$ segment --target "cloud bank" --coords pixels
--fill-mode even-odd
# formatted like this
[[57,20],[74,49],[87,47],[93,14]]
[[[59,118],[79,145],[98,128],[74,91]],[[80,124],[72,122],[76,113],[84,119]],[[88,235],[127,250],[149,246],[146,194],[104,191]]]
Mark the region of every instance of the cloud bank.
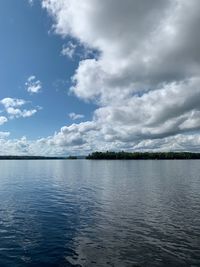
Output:
[[94,113],[93,121],[85,122],[85,126],[93,125],[92,129],[82,132],[83,123],[62,128],[60,132],[54,136],[53,140],[63,143],[67,146],[70,139],[72,130],[77,137],[78,143],[83,144],[89,148],[98,148],[103,150],[109,148],[130,149],[195,150],[199,150],[200,106],[200,38],[199,34],[200,16],[200,6],[198,0],[167,0],[163,1],[157,0],[127,0],[123,1],[117,0],[88,0],[84,1],[62,0],[43,0],[42,5],[53,19],[54,23],[53,27],[56,33],[64,37],[70,36],[87,49],[94,49],[100,52],[98,58],[82,59],[72,78],[73,85],[69,90],[81,100],[94,102],[99,106]]
[[[190,151],[200,151],[200,50],[200,37],[199,33],[200,17],[200,9],[199,0],[111,0],[41,0],[42,6],[52,18],[54,32],[67,40],[60,53],[72,58],[78,45],[86,49],[72,78],[72,85],[69,91],[83,101],[96,103],[97,107],[91,121],[82,122],[63,127],[52,136],[34,141],[29,141],[25,137],[20,140],[2,140],[1,149],[6,151],[5,146],[10,147],[10,151],[32,154],[85,154],[94,150],[146,150],[159,151],[163,150]],[[41,90],[41,82],[31,75],[26,84],[27,92],[36,93]],[[19,108],[24,103],[10,101],[3,101],[8,114]],[[97,51],[94,57],[87,57],[87,51]],[[76,119],[76,114],[71,114],[71,119]],[[69,42],[68,36],[72,38],[73,42]]]

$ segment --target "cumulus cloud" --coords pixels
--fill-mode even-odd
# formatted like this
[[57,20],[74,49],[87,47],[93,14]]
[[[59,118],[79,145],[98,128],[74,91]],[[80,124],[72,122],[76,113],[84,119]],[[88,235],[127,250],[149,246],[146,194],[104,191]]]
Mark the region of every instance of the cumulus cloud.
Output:
[[36,94],[40,92],[41,92],[42,88],[42,84],[40,80],[37,80],[35,76],[33,75],[31,76],[27,79],[27,80],[25,84],[26,90],[31,94]]
[[[72,85],[69,91],[84,101],[94,102],[97,106],[92,120],[63,127],[52,136],[33,141],[23,138],[19,140],[0,140],[0,154],[6,154],[8,150],[10,154],[39,154],[43,155],[76,154],[86,154],[95,150],[123,150],[159,151],[163,150],[178,151],[200,151],[200,102],[200,37],[199,33],[200,17],[200,6],[198,0],[139,0],[83,0],[41,0],[42,5],[53,18],[53,30],[63,38],[71,37],[73,41],[63,46],[62,54],[72,58],[78,45],[82,46],[86,51],[97,51],[93,57],[84,53],[72,78]],[[27,103],[21,99],[6,98],[0,101],[10,118],[15,117],[26,117],[32,115],[38,110],[34,109],[28,110],[21,107]],[[34,76],[30,76],[26,83],[26,90],[31,94],[40,92],[42,88],[41,82]],[[80,119],[81,114],[70,113],[71,119]]]
[[[71,37],[88,49],[98,50],[98,57],[82,59],[72,78],[73,85],[69,90],[80,99],[94,102],[98,105],[92,121],[87,123],[92,124],[94,128],[83,135],[79,145],[87,145],[87,148],[126,148],[137,149],[142,148],[159,149],[190,150],[199,149],[200,109],[200,54],[199,50],[200,44],[199,30],[200,18],[200,6],[198,0],[168,0],[164,1],[156,0],[123,0],[85,0],[43,0],[42,5],[49,13],[54,21],[53,27],[56,33],[64,37]],[[72,133],[80,139],[80,128],[84,127],[82,123],[63,128],[55,137],[62,143],[67,145]]]
[[5,98],[1,100],[0,103],[6,107],[4,108],[14,107],[18,107],[23,105],[26,104],[26,101],[22,99],[10,98]]
[[79,114],[72,112],[73,113],[69,113],[69,117],[73,120],[76,120],[81,119],[85,117],[83,114]]
[[72,145],[76,146],[80,146],[87,143],[91,137],[91,133],[97,134],[96,133],[97,129],[98,131],[98,126],[93,122],[81,122],[83,123],[75,124],[75,123],[69,126],[66,126],[62,127],[59,133],[55,133],[55,134],[51,139],[51,144],[53,144],[61,146],[72,146]]
[[[127,0],[123,2],[119,0],[103,1],[98,0],[76,1],[69,0],[65,1],[61,0],[43,0],[43,6],[53,15],[55,22],[55,28],[56,32],[64,36],[70,35],[92,48],[97,49],[102,53],[98,60],[83,60],[77,70],[75,77],[75,85],[73,88],[74,93],[83,98],[91,98],[99,95],[105,98],[108,93],[113,96],[117,88],[128,93],[155,88],[161,83],[166,82],[172,82],[182,80],[189,76],[199,75],[199,49],[200,39],[197,33],[200,20],[199,15],[200,8],[197,0],[193,0],[189,3],[185,0],[181,1],[179,0],[173,1],[169,0],[163,1],[153,0],[147,1]],[[88,75],[85,76],[81,75],[85,69]],[[85,91],[90,91],[89,96],[85,95]],[[94,80],[94,76],[98,78]]]
[[[6,139],[9,135],[9,133],[0,135],[0,154],[3,155],[47,155],[51,156],[60,155],[85,155],[95,150],[118,150],[125,149],[128,151],[171,151],[190,151],[195,152],[200,150],[200,138],[199,134],[191,134],[189,135],[179,134],[175,136],[172,136],[159,139],[151,139],[143,140],[138,143],[123,143],[119,141],[111,142],[106,142],[100,139],[99,138],[99,142],[96,142],[95,138],[98,137],[96,131],[94,131],[94,139],[89,133],[89,131],[84,133],[84,137],[85,141],[83,141],[72,139],[68,142],[66,140],[61,134],[66,134],[62,131],[54,136],[53,136],[36,140],[29,140],[25,137],[18,139]],[[85,139],[89,136],[90,139],[89,142]]]
[[[145,0],[138,5],[138,1],[127,1],[119,3],[119,1],[109,1],[112,5],[108,5],[108,12],[104,2],[102,13],[95,11],[99,14],[98,28],[93,30],[89,37],[81,31],[83,41],[88,41],[91,46],[98,47],[101,52],[100,58],[96,60],[90,59],[81,61],[76,73],[73,78],[74,84],[71,90],[79,97],[87,100],[96,98],[103,103],[112,101],[114,96],[127,97],[137,92],[144,92],[150,89],[155,89],[159,88],[161,84],[181,81],[191,77],[199,75],[198,58],[193,51],[195,43],[197,55],[199,40],[193,39],[188,44],[188,54],[184,46],[189,36],[182,36],[185,31],[183,27],[181,27],[184,14],[189,8],[197,11],[195,5],[188,6],[179,4],[175,5],[168,1],[159,1],[159,5],[157,1],[148,1],[150,8]],[[105,25],[100,25],[100,17],[103,17],[103,12],[106,12],[110,19],[107,28],[103,31]],[[141,9],[139,13],[140,17],[131,12],[130,15],[122,12],[119,8],[124,5],[136,12]],[[121,14],[121,21],[120,28],[116,26],[116,18],[120,21],[120,17],[115,17],[119,10]],[[92,20],[87,24],[96,25]],[[129,16],[124,21],[122,16]],[[191,17],[192,22],[197,16]],[[192,28],[188,29],[190,35]],[[92,19],[96,21],[94,16]],[[91,18],[91,15],[87,19]],[[197,26],[199,21],[197,20]]]
[[[22,99],[12,98],[5,98],[1,100],[0,101],[0,105],[1,103],[4,107],[6,112],[10,119],[23,117],[24,118],[33,116],[37,111],[37,109],[32,109],[26,110],[28,109],[22,109],[21,107],[28,103],[28,102]],[[4,120],[4,122],[7,122],[7,118],[6,117],[2,117],[2,120]]]

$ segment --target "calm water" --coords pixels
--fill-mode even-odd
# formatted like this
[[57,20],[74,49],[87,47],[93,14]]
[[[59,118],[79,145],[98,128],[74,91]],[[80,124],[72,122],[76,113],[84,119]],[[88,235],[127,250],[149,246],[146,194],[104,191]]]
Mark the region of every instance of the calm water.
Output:
[[0,161],[0,267],[19,267],[40,266],[44,267],[87,266],[132,266],[182,266],[200,266],[200,161],[88,161],[84,160],[66,161]]

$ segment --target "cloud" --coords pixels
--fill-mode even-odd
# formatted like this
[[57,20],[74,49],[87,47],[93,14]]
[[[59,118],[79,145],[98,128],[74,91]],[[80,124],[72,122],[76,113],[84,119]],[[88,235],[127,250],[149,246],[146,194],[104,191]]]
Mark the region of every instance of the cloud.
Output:
[[198,118],[200,109],[199,99],[200,97],[200,78],[192,78],[186,82],[182,82],[167,84],[157,90],[150,91],[140,96],[131,97],[121,102],[121,106],[115,103],[99,108],[95,111],[95,119],[101,126],[105,138],[109,140],[117,139],[126,141],[150,138],[159,138],[177,134],[184,132],[200,129],[200,122]]
[[0,125],[2,125],[8,121],[8,119],[4,116],[0,116]]
[[0,132],[0,139],[4,139],[8,137],[9,137],[10,133],[11,132]]
[[[25,109],[21,109],[21,105],[22,106],[29,103],[28,102],[22,99],[10,98],[5,98],[1,100],[0,99],[0,104],[4,105],[5,111],[8,115],[10,119],[18,118],[22,117],[24,118],[33,116],[37,111],[37,109],[28,109],[30,110]],[[3,117],[5,122],[7,121],[7,118]]]
[[50,144],[57,145],[64,147],[69,146],[77,146],[79,147],[87,143],[89,138],[90,140],[91,138],[90,134],[91,135],[93,133],[95,134],[96,132],[98,127],[97,126],[94,122],[81,122],[83,123],[75,124],[75,123],[69,126],[66,126],[62,127],[59,133],[55,133],[55,134],[51,139]]
[[140,151],[185,151],[196,152],[200,150],[200,138],[199,134],[185,135],[180,134],[175,136],[169,137],[162,139],[146,140],[142,141],[137,145],[136,145],[134,149]]
[[37,80],[35,76],[33,75],[31,76],[27,79],[27,80],[25,84],[26,90],[31,94],[36,94],[40,92],[41,92],[42,88],[42,84],[40,80]]
[[28,0],[28,3],[31,5],[29,6],[33,6],[34,2],[34,0]]
[[[199,30],[200,18],[200,6],[198,0],[168,0],[164,1],[156,0],[127,0],[123,1],[117,0],[104,1],[96,0],[77,1],[69,0],[43,0],[42,5],[52,17],[54,22],[53,28],[55,32],[63,37],[72,37],[79,44],[89,49],[98,51],[98,57],[81,59],[72,79],[72,84],[70,91],[79,98],[85,101],[92,101],[98,105],[92,121],[86,123],[93,125],[93,129],[86,132],[81,139],[80,146],[84,145],[86,150],[95,147],[101,149],[110,148],[153,149],[180,149],[193,150],[194,148],[199,149],[200,111],[200,54],[199,50],[200,44]],[[84,127],[82,123],[66,127],[67,131],[62,130],[54,136],[67,146],[73,129],[73,134],[80,138],[80,129]]]
[[7,109],[7,112],[9,116],[10,114],[10,118],[18,118],[22,117],[24,118],[33,116],[37,111],[36,109],[29,110],[23,109],[25,110],[21,110],[17,108],[18,109],[11,107]]
[[73,120],[76,120],[81,119],[85,117],[83,114],[77,114],[73,112],[71,113],[69,113],[69,117]]
[[[77,154],[86,154],[96,150],[107,150],[174,151],[200,151],[200,106],[199,102],[200,96],[200,38],[199,34],[200,14],[199,0],[164,0],[139,0],[84,0],[42,0],[42,5],[53,18],[53,30],[63,38],[72,38],[73,42],[69,42],[62,48],[62,54],[72,59],[78,46],[84,55],[79,55],[80,62],[72,77],[72,85],[69,91],[83,101],[95,103],[97,107],[91,121],[87,121],[64,126],[57,132],[51,136],[37,140],[29,140],[25,137],[18,139],[4,139],[9,133],[0,132],[0,154],[56,155]],[[37,109],[26,109],[22,107],[28,104],[24,99],[6,98],[0,101],[8,115],[8,119],[31,116],[36,113]],[[41,82],[34,76],[30,76],[25,85],[28,92],[32,94],[40,92],[42,88]],[[70,113],[70,119],[82,119],[82,114]],[[2,116],[0,120],[3,124],[7,118]]]
[[[200,150],[200,138],[199,134],[192,134],[188,135],[180,134],[174,136],[158,139],[150,139],[144,140],[138,143],[123,143],[119,141],[111,142],[105,142],[101,140],[98,142],[94,141],[97,136],[97,132],[95,131],[95,135],[93,139],[91,132],[85,129],[84,133],[84,137],[81,141],[80,138],[76,137],[67,142],[67,139],[64,137],[68,137],[68,133],[62,131],[58,134],[46,138],[42,138],[37,140],[28,140],[25,136],[20,139],[4,139],[9,136],[9,133],[5,134],[2,138],[0,133],[0,154],[3,155],[47,155],[52,156],[57,155],[86,155],[92,151],[99,150],[116,150],[116,151],[124,149],[128,151],[188,151],[195,152]],[[61,132],[67,136],[61,136]],[[89,136],[89,142],[86,140]]]
[[63,47],[61,53],[63,56],[67,56],[68,58],[72,59],[75,53],[77,46],[77,45],[73,43],[71,41],[66,44],[68,45],[63,45]]
[[18,107],[23,105],[26,104],[26,101],[22,99],[10,98],[5,98],[1,100],[0,103],[6,107],[4,108],[14,107]]

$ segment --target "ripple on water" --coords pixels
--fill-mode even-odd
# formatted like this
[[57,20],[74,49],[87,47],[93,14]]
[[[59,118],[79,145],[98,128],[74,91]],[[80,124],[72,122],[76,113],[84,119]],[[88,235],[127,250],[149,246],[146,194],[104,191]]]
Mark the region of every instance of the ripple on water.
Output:
[[76,161],[10,161],[0,162],[1,175],[0,184],[0,267],[35,267],[96,266],[138,267],[155,266],[200,266],[200,186],[199,165],[198,161],[160,161],[151,162],[141,161]]

